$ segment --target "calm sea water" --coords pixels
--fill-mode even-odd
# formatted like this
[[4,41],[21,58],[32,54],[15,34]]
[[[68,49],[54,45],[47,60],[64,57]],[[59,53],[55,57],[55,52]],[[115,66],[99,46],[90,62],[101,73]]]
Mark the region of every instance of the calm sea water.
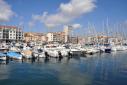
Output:
[[33,63],[32,63],[29,61],[23,62],[23,63],[20,61],[10,61],[7,65],[3,64],[0,64],[0,85],[127,85],[127,52],[116,52],[118,53],[104,54],[99,55],[101,54],[90,55],[86,57],[75,57],[69,60],[65,58],[60,61],[56,60],[57,59],[52,59],[48,61],[44,61],[44,59],[40,59],[40,60]]

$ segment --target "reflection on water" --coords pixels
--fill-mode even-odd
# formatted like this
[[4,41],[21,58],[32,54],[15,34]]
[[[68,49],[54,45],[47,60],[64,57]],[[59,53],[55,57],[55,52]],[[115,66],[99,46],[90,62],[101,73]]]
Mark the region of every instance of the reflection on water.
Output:
[[0,61],[0,80],[8,79],[9,73],[9,69],[7,65],[8,62],[6,61]]
[[20,61],[10,61],[8,65],[4,64],[0,64],[0,85],[127,85],[127,55],[126,57],[127,53],[125,52],[116,52],[118,53],[104,54],[86,55],[88,57],[75,57],[71,58],[55,59],[46,59],[42,58],[38,60],[31,61],[31,60],[24,61],[23,63]]

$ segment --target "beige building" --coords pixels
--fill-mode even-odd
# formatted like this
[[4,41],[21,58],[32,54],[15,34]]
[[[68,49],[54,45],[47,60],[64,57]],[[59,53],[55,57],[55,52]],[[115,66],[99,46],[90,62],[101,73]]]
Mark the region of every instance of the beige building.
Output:
[[42,33],[35,33],[29,32],[24,34],[24,38],[26,42],[35,41],[36,42],[37,41],[46,42],[47,41],[47,37]]
[[73,36],[72,34],[73,28],[70,24],[69,26],[64,26],[64,28],[63,32],[51,32],[47,33],[48,42],[55,42],[68,43],[78,43],[78,38]]
[[71,26],[65,26],[63,32],[50,32],[45,35],[41,33],[32,33],[28,32],[30,33],[25,33],[25,40],[26,42],[33,41],[39,41],[48,42],[51,43],[49,42],[53,43],[52,42],[67,43],[78,43],[78,38],[71,35],[71,33],[73,29],[73,27]]
[[46,41],[51,42],[59,42],[64,43],[65,41],[65,33],[63,32],[50,32],[48,33],[47,34],[47,38],[48,40]]
[[107,36],[101,35],[103,36],[91,36],[93,37],[90,36],[85,38],[85,43],[89,44],[87,43],[92,44],[96,44],[96,43],[100,44],[113,43],[117,43],[115,44],[119,43],[118,44],[122,42],[120,42],[121,40],[120,41],[118,37],[113,37]]
[[73,29],[74,28],[70,25],[68,26],[64,26],[65,39],[65,43],[69,42],[70,40],[69,41],[70,37],[73,37],[71,36],[72,34],[71,33]]

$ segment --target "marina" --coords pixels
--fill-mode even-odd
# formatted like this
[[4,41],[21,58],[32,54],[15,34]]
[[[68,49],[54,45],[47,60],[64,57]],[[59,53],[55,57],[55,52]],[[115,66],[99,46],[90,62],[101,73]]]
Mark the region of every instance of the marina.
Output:
[[127,0],[0,0],[0,85],[127,85],[127,10]]
[[[31,59],[36,58],[34,59],[45,58],[55,58],[66,57],[83,56],[85,57],[87,55],[102,54],[105,53],[109,53],[121,51],[126,52],[127,50],[127,45],[119,45],[113,46],[109,44],[108,46],[102,45],[97,45],[99,46],[93,45],[88,45],[90,46],[83,44],[85,45],[77,44],[62,44],[58,43],[56,45],[56,43],[48,44],[41,46],[32,45],[34,46],[28,46],[30,45],[26,43],[16,43],[12,45],[6,44],[6,46],[8,50],[1,49],[0,56],[1,56],[0,59],[3,60],[13,59],[20,60],[27,59]],[[16,45],[18,44],[18,46]]]

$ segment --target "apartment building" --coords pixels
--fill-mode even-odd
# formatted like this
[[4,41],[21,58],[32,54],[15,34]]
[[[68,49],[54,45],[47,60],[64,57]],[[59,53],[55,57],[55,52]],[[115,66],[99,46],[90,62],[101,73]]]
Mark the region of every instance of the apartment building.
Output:
[[1,43],[3,41],[9,42],[16,41],[23,41],[24,37],[23,30],[22,32],[21,28],[14,26],[0,26],[0,39]]
[[34,41],[35,42],[39,41],[44,42],[48,41],[47,40],[47,36],[46,38],[45,34],[41,33],[36,33],[28,32],[24,34],[24,38],[26,42]]
[[48,40],[46,41],[51,42],[59,42],[64,43],[65,41],[65,33],[63,32],[50,32],[46,34],[48,35],[47,36]]

